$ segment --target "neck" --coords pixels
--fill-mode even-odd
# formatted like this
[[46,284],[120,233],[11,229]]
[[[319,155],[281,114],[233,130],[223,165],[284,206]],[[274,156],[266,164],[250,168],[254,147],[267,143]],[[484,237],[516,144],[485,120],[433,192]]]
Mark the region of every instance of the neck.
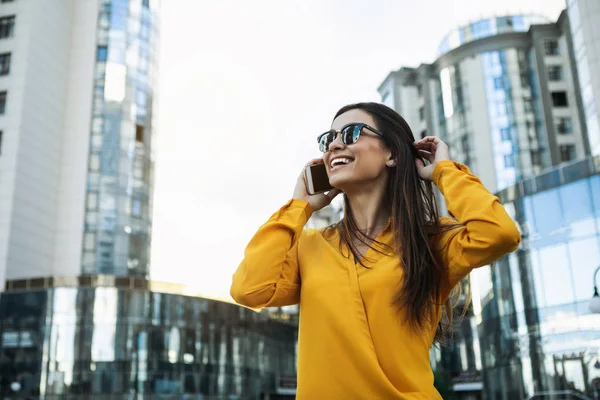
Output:
[[374,237],[386,227],[390,214],[389,208],[384,205],[385,187],[384,183],[374,185],[363,185],[360,190],[352,191],[346,193],[354,219],[359,230],[370,237]]

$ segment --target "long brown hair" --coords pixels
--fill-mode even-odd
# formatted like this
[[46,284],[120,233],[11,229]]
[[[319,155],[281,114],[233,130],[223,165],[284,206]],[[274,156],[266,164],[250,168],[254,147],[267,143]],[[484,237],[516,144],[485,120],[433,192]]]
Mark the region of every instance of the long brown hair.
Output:
[[[390,169],[389,178],[383,203],[389,207],[392,231],[394,235],[393,249],[370,237],[358,228],[347,198],[344,194],[344,204],[345,210],[343,219],[333,227],[340,233],[340,245],[345,244],[356,260],[364,266],[361,260],[361,256],[354,243],[359,242],[371,247],[378,252],[401,255],[401,266],[403,270],[403,281],[393,302],[405,311],[407,321],[414,329],[423,330],[428,323],[434,325],[437,314],[436,310],[441,298],[441,289],[444,267],[436,255],[432,241],[436,235],[458,225],[441,225],[432,183],[421,179],[414,161],[420,155],[413,145],[415,139],[411,130],[405,119],[392,109],[380,103],[358,103],[345,106],[337,112],[334,119],[349,110],[358,109],[365,111],[373,117],[377,128],[384,136],[385,141],[396,161],[396,166]],[[443,315],[437,325],[435,340],[441,341],[452,325],[452,298],[445,300]]]

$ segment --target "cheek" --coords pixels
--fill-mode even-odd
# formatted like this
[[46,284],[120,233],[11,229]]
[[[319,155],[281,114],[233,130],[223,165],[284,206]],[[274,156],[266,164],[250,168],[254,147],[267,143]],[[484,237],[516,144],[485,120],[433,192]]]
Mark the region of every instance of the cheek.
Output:
[[375,175],[380,174],[382,170],[386,168],[384,155],[382,155],[380,149],[365,149],[365,151],[357,152],[356,157],[357,162],[355,166],[358,170],[362,171],[371,175]]

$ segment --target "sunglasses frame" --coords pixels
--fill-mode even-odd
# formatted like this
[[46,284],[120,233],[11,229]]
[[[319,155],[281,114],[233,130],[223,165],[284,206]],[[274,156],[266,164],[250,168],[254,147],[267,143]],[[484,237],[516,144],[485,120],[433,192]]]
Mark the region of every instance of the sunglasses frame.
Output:
[[344,136],[342,136],[342,142],[346,146],[357,143],[361,135],[363,129],[365,128],[381,137],[381,138],[385,140],[385,136],[381,132],[374,128],[364,123],[353,123],[355,122],[344,125],[340,130],[336,130],[332,129],[321,134],[317,138],[317,143],[319,143],[319,150],[324,153],[330,150],[328,147],[326,151],[321,150],[321,138],[325,135],[333,133],[335,135],[332,144],[336,139],[338,134],[342,134],[344,130],[352,126],[358,126],[359,128],[358,135],[356,136],[356,140],[351,143],[344,143]]

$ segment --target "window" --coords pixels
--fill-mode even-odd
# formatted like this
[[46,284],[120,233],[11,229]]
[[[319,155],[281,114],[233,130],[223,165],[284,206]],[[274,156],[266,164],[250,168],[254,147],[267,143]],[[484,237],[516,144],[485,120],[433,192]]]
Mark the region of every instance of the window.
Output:
[[11,54],[9,53],[2,53],[4,54],[0,54],[0,76],[8,75],[9,74],[11,58]]
[[423,121],[425,117],[424,114],[424,107],[420,107],[419,110],[419,115],[420,121]]
[[390,93],[388,90],[387,92],[385,92],[382,96],[382,103],[386,104],[387,101],[389,97]]
[[548,76],[550,81],[562,81],[563,79],[563,71],[562,66],[558,66],[554,65],[556,66],[549,66],[548,69]]
[[142,0],[142,6],[146,8],[149,8],[149,0]]
[[463,153],[468,153],[470,149],[469,136],[467,135],[463,135],[461,138],[461,145]]
[[521,86],[525,88],[526,88],[530,86],[529,77],[527,73],[522,73],[520,74]]
[[143,126],[139,125],[136,125],[136,141],[142,143],[143,143],[144,139],[144,130]]
[[556,125],[558,133],[563,134],[573,133],[572,132],[572,122],[571,118],[559,118],[557,125]]
[[427,130],[423,130],[420,135],[421,139],[425,138],[427,135]]
[[575,159],[575,146],[573,145],[560,145],[559,148],[560,154],[560,158],[561,162],[567,162],[572,160]]
[[97,51],[97,61],[106,61],[107,59],[107,46],[98,46]]
[[556,107],[567,107],[568,105],[567,95],[566,92],[562,91],[560,92],[553,92],[551,93],[553,106]]
[[504,155],[504,159],[505,167],[513,167],[515,166],[514,157],[511,153],[510,155]]
[[541,166],[541,152],[538,150],[531,150],[530,155],[531,153],[531,161],[532,165],[537,166]]
[[2,91],[1,93],[0,91],[0,115],[3,115],[5,112],[7,96],[7,92],[6,91]]
[[498,90],[502,90],[504,87],[503,82],[503,78],[501,77],[497,77],[495,78],[494,79],[494,88]]
[[559,53],[559,49],[558,42],[555,40],[548,40],[544,42],[544,47],[545,55],[558,55]]
[[420,85],[417,85],[417,88],[418,96],[422,96],[423,92],[422,91],[422,85],[418,84]]
[[2,154],[2,145],[3,131],[0,131],[0,154]]
[[1,3],[7,3],[12,2],[15,0],[1,0]]
[[12,37],[13,35],[15,20],[15,16],[6,16],[8,17],[4,17],[0,18],[0,38],[5,38]]
[[502,128],[500,129],[501,137],[502,140],[511,141],[510,130],[507,126],[506,128]]

